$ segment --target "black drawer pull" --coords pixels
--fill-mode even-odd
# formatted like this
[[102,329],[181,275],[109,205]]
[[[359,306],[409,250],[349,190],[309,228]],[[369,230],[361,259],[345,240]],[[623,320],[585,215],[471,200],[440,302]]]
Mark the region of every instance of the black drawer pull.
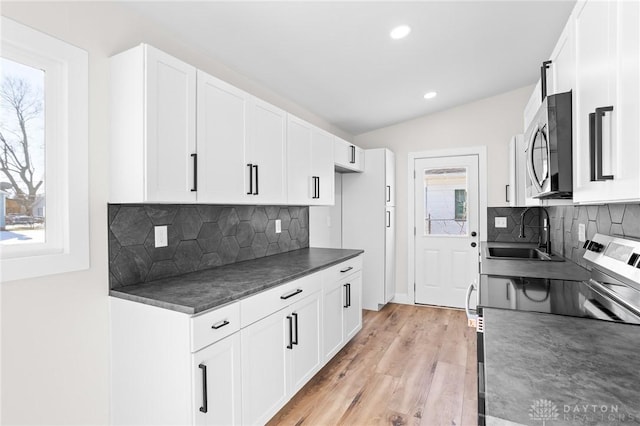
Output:
[[349,267],[347,268],[339,271],[342,273],[345,273],[353,269],[353,267]]
[[191,192],[196,192],[197,190],[197,178],[198,174],[197,169],[197,153],[194,153],[190,155],[193,159],[193,188],[192,186]]
[[290,298],[298,294],[302,293],[303,290],[302,289],[298,289],[288,294],[284,295],[283,294],[280,298],[283,300],[289,299]]
[[201,407],[200,406],[199,411],[203,413],[207,413],[208,411],[207,385],[207,369],[206,365],[200,363],[198,367],[202,370],[202,387],[203,403]]
[[230,324],[229,321],[225,320],[223,322],[216,324],[214,324],[211,328],[216,330],[221,328],[225,326]]

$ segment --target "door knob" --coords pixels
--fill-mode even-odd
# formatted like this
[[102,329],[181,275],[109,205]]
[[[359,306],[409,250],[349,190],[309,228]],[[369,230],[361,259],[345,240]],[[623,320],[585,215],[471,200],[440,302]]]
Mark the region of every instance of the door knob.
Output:
[[477,236],[477,232],[473,231],[472,233],[471,231],[471,236],[473,237]]
[[477,246],[476,242],[472,242],[470,245],[472,246],[470,247],[476,247]]

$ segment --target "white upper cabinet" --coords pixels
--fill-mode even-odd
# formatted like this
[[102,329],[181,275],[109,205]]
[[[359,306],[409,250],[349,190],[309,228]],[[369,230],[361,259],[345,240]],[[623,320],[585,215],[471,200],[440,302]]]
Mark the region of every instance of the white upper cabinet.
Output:
[[198,167],[197,197],[199,202],[218,203],[246,203],[249,199],[249,174],[247,165],[247,120],[249,111],[250,95],[224,82],[201,71],[198,71],[197,141]]
[[253,170],[249,175],[254,179],[249,189],[253,190],[250,202],[264,204],[285,204],[287,200],[286,171],[286,112],[254,97],[250,107],[250,124],[249,141],[247,152],[247,167],[251,166]]
[[547,80],[547,94],[555,94],[575,90],[576,78],[575,49],[575,41],[574,22],[570,19],[563,31],[551,55],[549,67],[546,74]]
[[574,151],[574,202],[589,203],[635,201],[640,200],[640,147],[638,140],[640,136],[640,80],[639,56],[640,48],[640,4],[636,2],[596,1],[580,1],[574,10],[576,50],[576,85]]
[[287,165],[288,203],[292,205],[325,205],[334,203],[334,181],[333,136],[294,116],[288,114],[287,127]]
[[364,169],[364,151],[360,148],[338,137],[334,137],[334,156],[335,170],[338,172],[362,172]]
[[285,172],[284,161],[286,153],[285,124],[286,116],[285,112],[201,71],[198,71],[198,117],[197,136],[198,158],[198,185],[197,198],[199,202],[245,204],[282,204],[286,202]]
[[189,65],[146,44],[143,44],[112,57],[110,65],[111,86],[110,91],[110,155],[112,164],[110,178],[110,202],[192,202],[197,199],[194,190],[195,178],[193,166],[195,159],[191,155],[196,153],[196,69]]

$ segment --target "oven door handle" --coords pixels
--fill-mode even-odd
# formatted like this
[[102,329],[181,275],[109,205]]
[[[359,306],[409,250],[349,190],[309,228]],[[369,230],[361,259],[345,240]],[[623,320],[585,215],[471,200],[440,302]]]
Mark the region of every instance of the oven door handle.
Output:
[[613,318],[601,309],[595,304],[590,300],[585,300],[583,307],[587,313],[589,313],[593,318],[602,320],[611,321],[616,319]]
[[467,316],[469,326],[475,326],[475,323],[478,317],[477,313],[473,312],[470,308],[470,301],[472,293],[477,290],[476,285],[477,287],[476,280],[469,285],[466,292],[465,303],[465,312]]

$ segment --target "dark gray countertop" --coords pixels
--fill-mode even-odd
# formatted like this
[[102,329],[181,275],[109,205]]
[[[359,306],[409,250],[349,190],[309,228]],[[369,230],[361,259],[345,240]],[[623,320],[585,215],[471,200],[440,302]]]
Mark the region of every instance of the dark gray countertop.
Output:
[[306,248],[285,253],[232,264],[142,284],[117,288],[108,292],[111,296],[143,303],[189,314],[193,314],[224,305],[262,291],[326,268],[361,254],[362,250],[315,248]]
[[640,424],[640,326],[589,319],[546,314],[485,308],[483,313],[485,328],[484,335],[487,425],[519,424],[541,425],[544,416],[534,417],[532,410],[535,404],[548,403],[551,411],[555,405],[558,415],[553,421],[546,417],[547,425],[593,425],[597,424],[618,425]]
[[499,276],[543,278],[562,280],[568,280],[581,281],[589,279],[589,271],[586,269],[569,260],[563,262],[532,260],[514,259],[493,259],[487,258],[487,247],[536,247],[536,244],[522,243],[481,242],[481,274]]

